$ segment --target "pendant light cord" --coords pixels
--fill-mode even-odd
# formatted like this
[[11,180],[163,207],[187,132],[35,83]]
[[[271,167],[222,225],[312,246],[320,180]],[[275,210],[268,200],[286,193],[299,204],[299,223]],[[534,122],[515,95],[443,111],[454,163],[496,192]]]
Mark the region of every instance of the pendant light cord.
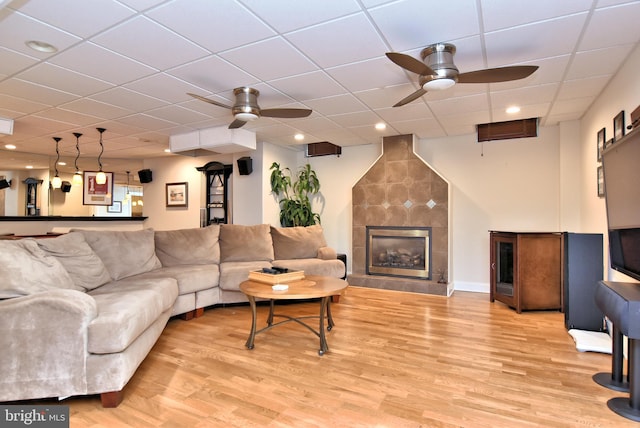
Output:
[[80,156],[79,141],[79,137],[83,135],[80,133],[73,133],[73,134],[76,138],[76,151],[77,153],[74,163],[77,175],[79,172],[79,170],[77,162]]
[[99,144],[100,144],[101,149],[100,153],[98,157],[99,169],[99,171],[102,171],[102,168],[101,157],[104,151],[103,140],[103,132],[107,129],[103,128],[96,128],[100,134]]
[[56,154],[57,156],[56,161],[54,166],[55,172],[55,177],[58,177],[58,171],[57,166],[60,158],[59,151],[59,146],[58,148],[59,142],[62,138],[58,137],[53,137],[53,138],[56,143]]

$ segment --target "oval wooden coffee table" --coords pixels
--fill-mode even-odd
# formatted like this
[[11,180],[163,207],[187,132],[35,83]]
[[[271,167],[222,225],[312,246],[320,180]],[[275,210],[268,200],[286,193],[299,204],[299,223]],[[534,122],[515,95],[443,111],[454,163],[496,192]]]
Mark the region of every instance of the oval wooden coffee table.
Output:
[[[327,320],[326,330],[330,331],[334,325],[330,309],[331,296],[341,295],[348,286],[347,282],[339,278],[309,275],[301,280],[287,282],[288,289],[279,291],[273,289],[271,284],[250,280],[245,281],[240,284],[240,289],[248,298],[252,312],[252,323],[250,335],[246,343],[247,349],[253,349],[255,335],[268,330],[278,325],[293,321],[305,327],[318,336],[320,340],[320,348],[318,352],[321,357],[328,349],[325,333],[325,316]],[[294,300],[320,298],[320,311],[318,316],[293,317],[274,313],[274,301],[279,300]],[[256,331],[257,308],[255,298],[270,299],[270,309],[266,327]],[[302,320],[311,318],[319,318],[319,330],[315,329]],[[282,322],[272,323],[275,316],[286,318]]]

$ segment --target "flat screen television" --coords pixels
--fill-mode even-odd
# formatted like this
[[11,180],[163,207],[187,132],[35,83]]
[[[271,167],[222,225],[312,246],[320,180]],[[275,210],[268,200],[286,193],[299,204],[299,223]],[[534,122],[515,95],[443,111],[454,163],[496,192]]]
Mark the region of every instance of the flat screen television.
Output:
[[604,150],[602,155],[604,186],[607,216],[611,268],[640,281],[640,126]]

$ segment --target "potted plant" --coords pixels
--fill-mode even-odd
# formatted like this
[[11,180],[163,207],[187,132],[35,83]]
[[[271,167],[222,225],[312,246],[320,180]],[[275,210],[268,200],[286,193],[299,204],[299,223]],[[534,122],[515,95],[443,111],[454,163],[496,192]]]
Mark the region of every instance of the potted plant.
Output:
[[277,162],[273,162],[270,168],[271,171],[270,182],[272,193],[279,199],[280,213],[280,222],[283,227],[302,226],[308,226],[321,223],[319,214],[312,211],[311,202],[311,197],[315,196],[320,191],[320,184],[315,171],[311,167],[308,163],[299,169],[293,182],[293,174],[289,168],[281,168]]

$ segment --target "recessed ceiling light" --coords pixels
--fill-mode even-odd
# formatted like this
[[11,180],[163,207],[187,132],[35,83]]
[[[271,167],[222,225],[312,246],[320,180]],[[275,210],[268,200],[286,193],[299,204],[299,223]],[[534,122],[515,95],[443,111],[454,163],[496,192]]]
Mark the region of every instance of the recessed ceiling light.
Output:
[[163,152],[167,153],[171,153],[171,150],[168,148],[167,148],[163,150],[165,151]]
[[24,167],[27,169],[33,169],[33,166],[32,165],[28,165]]
[[296,141],[303,141],[305,137],[304,136],[303,134],[295,134],[294,138],[295,138]]
[[66,166],[66,162],[62,161],[61,161],[57,163],[59,164],[57,165]]
[[6,144],[5,147],[7,149],[12,150],[16,149],[16,146],[12,144]]
[[58,51],[58,49],[54,46],[48,43],[40,41],[32,40],[25,42],[25,44],[30,48],[37,51],[47,53],[54,53]]
[[506,109],[506,113],[510,114],[514,114],[520,112],[520,107],[516,106],[511,106]]
[[375,127],[376,130],[382,130],[386,129],[386,124],[382,122],[380,122],[376,124]]

